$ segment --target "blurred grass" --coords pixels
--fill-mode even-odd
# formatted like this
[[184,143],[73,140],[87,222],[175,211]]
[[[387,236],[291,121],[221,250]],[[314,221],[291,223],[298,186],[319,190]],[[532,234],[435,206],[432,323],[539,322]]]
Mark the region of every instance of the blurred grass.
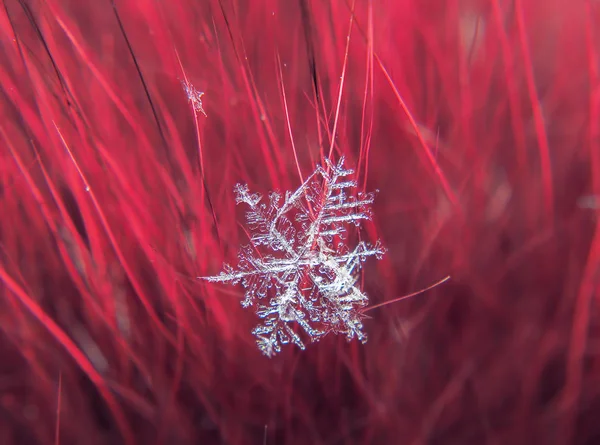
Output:
[[[438,1],[388,0],[324,1],[145,1],[5,0],[0,13],[0,380],[0,428],[7,444],[267,443],[271,444],[402,443],[426,444],[503,443],[592,444],[598,440],[599,380],[598,280],[599,248],[597,207],[580,205],[587,197],[600,196],[598,4],[590,0]],[[380,189],[374,210],[376,221],[363,236],[383,239],[390,252],[382,262],[367,263],[362,285],[375,304],[398,298],[451,274],[453,280],[421,296],[374,310],[366,327],[371,341],[364,346],[331,337],[303,352],[290,349],[273,361],[259,355],[250,332],[255,316],[239,307],[242,291],[204,285],[194,277],[216,273],[246,239],[232,195],[233,184],[246,181],[256,191],[293,189],[330,150],[357,166],[363,189]],[[201,91],[207,116],[195,115],[180,85],[185,78]]]

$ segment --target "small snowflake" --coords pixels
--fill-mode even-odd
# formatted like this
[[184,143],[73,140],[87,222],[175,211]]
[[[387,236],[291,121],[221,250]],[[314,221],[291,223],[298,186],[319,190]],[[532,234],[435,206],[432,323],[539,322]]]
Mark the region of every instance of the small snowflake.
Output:
[[226,263],[220,275],[202,278],[209,281],[236,284],[241,283],[246,290],[243,307],[256,307],[256,314],[265,321],[253,330],[259,349],[268,356],[280,353],[282,344],[293,343],[304,350],[305,346],[298,332],[298,326],[312,342],[317,341],[329,333],[342,334],[350,341],[355,338],[364,343],[368,339],[363,330],[363,309],[368,303],[368,297],[357,286],[358,274],[367,256],[381,257],[386,251],[378,240],[374,245],[361,240],[352,250],[346,245],[346,226],[349,222],[359,227],[362,221],[371,219],[370,206],[375,198],[372,193],[347,194],[349,189],[356,188],[357,184],[351,177],[354,172],[343,167],[344,158],[335,164],[326,159],[326,168],[319,166],[295,192],[286,192],[284,196],[277,192],[271,192],[266,204],[260,194],[251,193],[246,185],[237,184],[235,188],[236,202],[248,205],[247,222],[252,235],[251,244],[241,248],[237,270]]
[[204,92],[199,91],[190,83],[186,80],[181,82],[183,88],[189,101],[192,105],[195,111],[202,113],[205,117],[207,116],[203,108],[202,99]]

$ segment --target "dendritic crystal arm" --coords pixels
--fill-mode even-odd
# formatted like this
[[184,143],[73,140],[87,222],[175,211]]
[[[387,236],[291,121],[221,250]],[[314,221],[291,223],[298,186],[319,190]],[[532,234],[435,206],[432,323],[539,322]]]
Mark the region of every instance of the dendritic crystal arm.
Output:
[[363,261],[371,256],[380,257],[386,252],[379,241],[372,245],[364,241],[357,243],[351,251],[347,243],[347,224],[360,225],[362,221],[371,219],[370,205],[375,201],[372,193],[350,194],[351,190],[357,187],[352,170],[344,168],[344,158],[336,164],[327,159],[325,167],[320,166],[293,192],[286,192],[284,196],[277,192],[271,192],[266,203],[260,194],[250,192],[247,185],[237,184],[234,190],[237,204],[248,205],[246,219],[251,236],[250,245],[241,248],[237,269],[226,264],[219,275],[201,278],[208,281],[242,285],[245,289],[244,307],[255,306],[257,315],[264,321],[253,330],[259,349],[268,356],[280,353],[282,345],[292,343],[304,350],[306,340],[317,341],[328,333],[344,334],[348,340],[357,339],[363,342],[367,340],[362,323],[363,315],[362,310],[368,303],[368,297],[356,286]]

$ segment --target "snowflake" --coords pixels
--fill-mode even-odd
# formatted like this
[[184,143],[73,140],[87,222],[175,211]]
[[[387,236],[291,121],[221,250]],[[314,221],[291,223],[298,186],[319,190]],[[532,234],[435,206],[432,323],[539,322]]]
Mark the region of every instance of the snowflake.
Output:
[[189,101],[193,107],[195,111],[202,113],[206,118],[207,116],[203,108],[202,98],[205,93],[199,91],[190,83],[186,80],[181,82],[183,88]]
[[355,338],[364,343],[368,339],[363,330],[363,309],[368,303],[368,297],[357,287],[358,275],[363,261],[371,255],[380,258],[386,252],[378,240],[374,245],[361,240],[352,250],[346,244],[347,232],[345,226],[351,223],[358,227],[362,221],[371,219],[370,206],[375,198],[373,193],[359,193],[355,196],[346,193],[358,185],[352,178],[353,170],[344,169],[342,157],[337,165],[326,159],[326,168],[319,166],[295,192],[286,192],[284,196],[277,192],[271,192],[266,204],[260,194],[250,192],[247,185],[235,185],[236,204],[244,203],[250,208],[247,214],[247,223],[252,234],[251,243],[240,250],[237,270],[226,263],[220,275],[201,278],[209,281],[243,285],[246,291],[242,307],[256,307],[256,314],[265,321],[253,330],[259,348],[267,357],[281,352],[281,345],[291,343],[305,349],[298,327],[305,331],[303,335],[315,343],[328,333],[343,334],[349,341]]

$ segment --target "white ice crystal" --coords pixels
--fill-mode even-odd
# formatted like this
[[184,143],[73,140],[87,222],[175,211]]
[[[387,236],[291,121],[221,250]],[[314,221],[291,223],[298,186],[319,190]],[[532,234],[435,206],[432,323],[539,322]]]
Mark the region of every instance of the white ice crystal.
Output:
[[183,88],[189,101],[195,110],[196,111],[202,113],[205,117],[207,116],[203,108],[202,98],[204,94],[204,92],[199,91],[190,83],[186,80],[181,82]]
[[[359,227],[361,221],[371,219],[370,206],[374,199],[373,193],[349,195],[348,190],[358,187],[352,178],[353,170],[344,169],[342,157],[337,165],[326,159],[326,167],[319,166],[295,192],[286,192],[284,196],[277,192],[270,192],[267,204],[259,194],[251,193],[246,185],[237,184],[235,188],[236,202],[248,205],[247,220],[252,237],[251,244],[241,248],[237,270],[226,263],[220,275],[202,278],[209,281],[243,285],[246,291],[242,305],[246,307],[255,306],[257,315],[265,321],[253,330],[259,349],[269,357],[281,351],[281,344],[294,343],[303,350],[305,346],[301,337],[307,337],[314,342],[331,332],[344,335],[350,342],[354,337],[364,343],[368,339],[362,329],[363,309],[368,303],[368,297],[357,286],[358,274],[365,259],[370,256],[380,257],[386,252],[378,240],[374,245],[360,240],[352,250],[346,244],[346,224],[351,223]],[[304,334],[299,333],[299,326]]]

